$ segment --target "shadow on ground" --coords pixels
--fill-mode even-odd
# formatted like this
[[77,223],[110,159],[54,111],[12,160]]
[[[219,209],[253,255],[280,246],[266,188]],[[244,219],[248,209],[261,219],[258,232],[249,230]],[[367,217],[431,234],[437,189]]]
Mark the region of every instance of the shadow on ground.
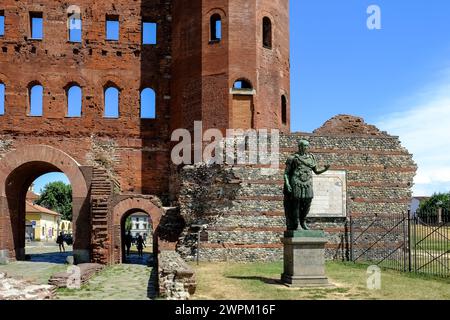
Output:
[[155,261],[154,256],[152,253],[144,253],[142,257],[141,257],[136,253],[130,253],[130,255],[125,257],[124,264],[139,265],[147,266],[152,267],[155,265]]
[[68,252],[62,252],[44,253],[28,254],[26,255],[27,259],[26,260],[30,262],[43,262],[57,264],[66,264],[67,260],[67,257],[72,256],[74,252],[70,251],[66,251]]

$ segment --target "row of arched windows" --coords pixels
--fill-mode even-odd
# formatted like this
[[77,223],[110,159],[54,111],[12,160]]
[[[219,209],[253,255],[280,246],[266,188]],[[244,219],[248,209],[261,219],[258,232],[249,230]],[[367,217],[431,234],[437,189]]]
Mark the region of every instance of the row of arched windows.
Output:
[[[109,118],[119,118],[120,90],[112,86],[108,86],[104,92],[104,117]],[[67,117],[81,117],[82,113],[82,89],[77,85],[72,85],[66,90],[67,94]],[[150,88],[144,88],[140,94],[140,102],[141,118],[146,119],[156,119],[156,95],[154,90]],[[35,84],[29,88],[30,106],[29,116],[43,116],[43,86],[39,84]],[[285,95],[281,95],[281,119],[283,124],[287,124],[287,99]],[[0,115],[5,114],[5,85],[0,82]],[[248,90],[252,88],[251,84],[245,80],[237,80],[234,84],[234,89],[243,90]]]
[[[212,43],[216,42],[220,42],[222,38],[222,18],[220,14],[216,13],[210,17],[210,40]],[[272,48],[272,20],[268,17],[264,17],[262,21],[262,35],[263,47],[270,49]]]
[[[104,89],[104,111],[103,116],[106,118],[119,118],[120,91],[117,87],[109,86]],[[74,83],[66,89],[67,103],[67,117],[82,117],[82,88]],[[156,92],[151,88],[143,88],[140,93],[140,117],[143,119],[156,119]],[[40,83],[35,83],[29,86],[29,116],[43,116],[43,102],[44,88]],[[5,111],[5,94],[6,88],[4,84],[0,82],[0,115],[4,115]]]

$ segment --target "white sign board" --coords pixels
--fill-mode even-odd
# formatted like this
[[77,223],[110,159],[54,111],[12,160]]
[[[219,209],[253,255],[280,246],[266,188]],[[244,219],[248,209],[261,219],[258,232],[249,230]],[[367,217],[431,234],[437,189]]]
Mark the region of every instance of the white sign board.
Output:
[[313,180],[314,199],[313,200],[310,212],[309,217],[347,217],[346,210],[346,171],[329,171],[321,175],[314,175]]

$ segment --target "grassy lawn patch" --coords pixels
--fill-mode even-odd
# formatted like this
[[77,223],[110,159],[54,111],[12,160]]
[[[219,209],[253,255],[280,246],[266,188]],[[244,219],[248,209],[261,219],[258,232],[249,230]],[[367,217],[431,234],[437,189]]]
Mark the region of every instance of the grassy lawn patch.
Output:
[[6,272],[8,276],[29,281],[38,284],[48,284],[48,281],[53,274],[59,272],[63,272],[67,270],[67,266],[62,264],[58,264],[35,262],[24,262],[20,261],[18,262],[14,262],[7,265],[0,266],[0,272]]
[[267,300],[339,299],[387,299],[391,300],[412,299],[450,299],[450,280],[430,277],[420,276],[388,270],[382,270],[382,290],[369,290],[366,285],[367,277],[367,267],[348,263],[327,262],[327,275],[335,287],[327,289],[305,289],[289,288],[279,283],[280,276],[282,272],[282,262],[275,263],[257,263],[247,264],[225,263],[201,263],[198,267],[195,263],[191,265],[197,272],[198,287],[194,299],[203,299],[224,300],[231,299],[244,300],[248,299]]

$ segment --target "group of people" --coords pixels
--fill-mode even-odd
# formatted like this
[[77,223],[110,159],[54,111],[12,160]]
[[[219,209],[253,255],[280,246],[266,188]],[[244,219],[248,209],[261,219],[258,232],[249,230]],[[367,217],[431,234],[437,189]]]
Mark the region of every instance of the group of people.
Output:
[[[143,250],[146,246],[146,244],[144,238],[143,239],[142,235],[139,235],[136,240],[136,246],[138,251],[138,255],[139,257],[143,257]],[[125,239],[126,255],[129,256],[130,254],[130,250],[133,242],[133,238],[130,231],[125,235]]]
[[[138,251],[138,255],[139,257],[143,257],[143,250],[146,246],[146,244],[144,238],[140,235],[139,235],[136,240],[136,246]],[[133,238],[131,234],[131,232],[128,232],[125,237],[126,256],[130,256],[130,250],[133,242]],[[56,242],[59,246],[60,253],[61,252],[65,252],[64,242],[65,242],[64,236],[62,232],[58,235]]]

